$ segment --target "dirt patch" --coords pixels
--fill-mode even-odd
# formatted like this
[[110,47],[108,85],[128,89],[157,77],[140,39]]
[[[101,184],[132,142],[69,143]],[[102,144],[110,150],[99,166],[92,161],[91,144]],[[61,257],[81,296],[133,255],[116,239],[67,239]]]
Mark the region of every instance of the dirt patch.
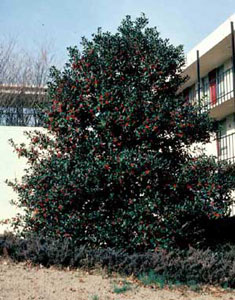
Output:
[[132,277],[124,278],[117,275],[108,276],[104,271],[96,270],[89,272],[81,270],[61,270],[54,268],[46,268],[38,266],[31,266],[30,263],[14,263],[5,259],[0,261],[0,300],[60,300],[139,300],[217,300],[221,299],[226,300],[235,300],[235,291],[231,291],[216,287],[206,286],[202,287],[199,293],[185,287],[167,287],[161,288],[154,286],[144,286]]

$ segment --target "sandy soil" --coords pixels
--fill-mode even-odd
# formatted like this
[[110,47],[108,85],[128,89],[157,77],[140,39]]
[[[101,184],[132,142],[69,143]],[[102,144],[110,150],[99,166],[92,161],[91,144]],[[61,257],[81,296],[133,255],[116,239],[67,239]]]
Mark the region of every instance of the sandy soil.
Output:
[[[155,286],[144,287],[140,282],[131,278],[121,278],[116,275],[108,276],[104,271],[96,270],[89,272],[82,270],[61,270],[54,268],[34,267],[27,263],[14,263],[3,258],[0,262],[0,300],[68,300],[151,300],[235,300],[235,291],[223,290],[222,288],[206,286],[201,288],[200,292],[195,292],[185,287],[172,288],[168,287],[161,289]],[[122,287],[124,281],[129,283],[130,290],[121,293],[117,293],[117,287]]]

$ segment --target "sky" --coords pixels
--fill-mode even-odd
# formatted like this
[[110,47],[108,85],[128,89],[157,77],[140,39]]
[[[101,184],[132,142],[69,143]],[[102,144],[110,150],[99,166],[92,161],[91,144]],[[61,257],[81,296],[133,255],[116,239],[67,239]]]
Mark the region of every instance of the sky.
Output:
[[66,48],[69,46],[79,45],[82,35],[91,39],[91,34],[96,32],[98,27],[102,27],[102,31],[108,31],[115,32],[121,21],[127,15],[131,15],[133,19],[139,16],[143,11],[149,19],[149,26],[156,26],[158,30],[163,38],[169,38],[171,43],[175,45],[183,44],[186,53],[235,12],[235,0],[123,0],[0,0],[0,40],[15,39],[19,47],[32,52],[39,47],[43,45],[48,45],[53,53],[57,63],[62,64],[67,60],[67,53]]

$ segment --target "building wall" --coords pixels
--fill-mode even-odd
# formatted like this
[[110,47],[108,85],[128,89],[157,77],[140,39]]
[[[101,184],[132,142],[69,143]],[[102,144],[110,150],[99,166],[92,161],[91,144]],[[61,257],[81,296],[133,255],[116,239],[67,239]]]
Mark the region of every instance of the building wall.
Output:
[[[0,181],[0,220],[13,217],[15,216],[17,212],[21,211],[9,203],[11,199],[17,199],[17,195],[5,182],[6,179],[12,180],[16,178],[20,179],[24,173],[24,169],[26,166],[26,159],[22,158],[18,159],[17,153],[13,152],[13,149],[9,143],[9,139],[13,139],[17,143],[27,143],[28,142],[26,137],[23,133],[30,130],[31,131],[35,129],[40,129],[40,128],[8,126],[0,126]],[[0,232],[1,234],[4,230],[9,230],[9,226],[5,225],[0,225]]]
[[217,156],[217,145],[216,140],[214,134],[211,138],[211,139],[210,143],[209,143],[204,146],[205,148],[205,152],[208,156],[209,155]]
[[[192,146],[192,150],[193,150],[195,146],[201,148],[206,155],[212,155],[218,157],[218,145],[216,141],[216,137],[214,134],[212,137],[211,135],[210,143],[203,145],[199,143],[195,145]],[[235,216],[235,203],[231,206],[231,216]],[[235,201],[235,192],[233,189],[232,193],[232,197],[234,200]],[[235,127],[234,127],[231,132],[232,133],[234,133],[235,131]],[[199,151],[197,151],[196,154],[199,154]]]

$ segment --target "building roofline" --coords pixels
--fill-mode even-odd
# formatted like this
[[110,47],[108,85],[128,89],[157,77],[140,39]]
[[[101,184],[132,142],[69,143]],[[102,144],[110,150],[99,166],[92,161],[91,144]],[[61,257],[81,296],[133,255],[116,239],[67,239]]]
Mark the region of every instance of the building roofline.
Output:
[[20,93],[28,94],[46,94],[47,90],[47,87],[43,86],[39,86],[31,85],[32,86],[26,85],[14,85],[4,84],[0,84],[0,94],[22,94]]
[[198,49],[200,56],[200,57],[204,55],[228,36],[231,34],[231,27],[230,23],[233,22],[235,23],[235,13],[232,15],[224,22],[205,38],[188,52],[186,55],[186,62],[185,69],[191,65],[196,62],[196,52]]

